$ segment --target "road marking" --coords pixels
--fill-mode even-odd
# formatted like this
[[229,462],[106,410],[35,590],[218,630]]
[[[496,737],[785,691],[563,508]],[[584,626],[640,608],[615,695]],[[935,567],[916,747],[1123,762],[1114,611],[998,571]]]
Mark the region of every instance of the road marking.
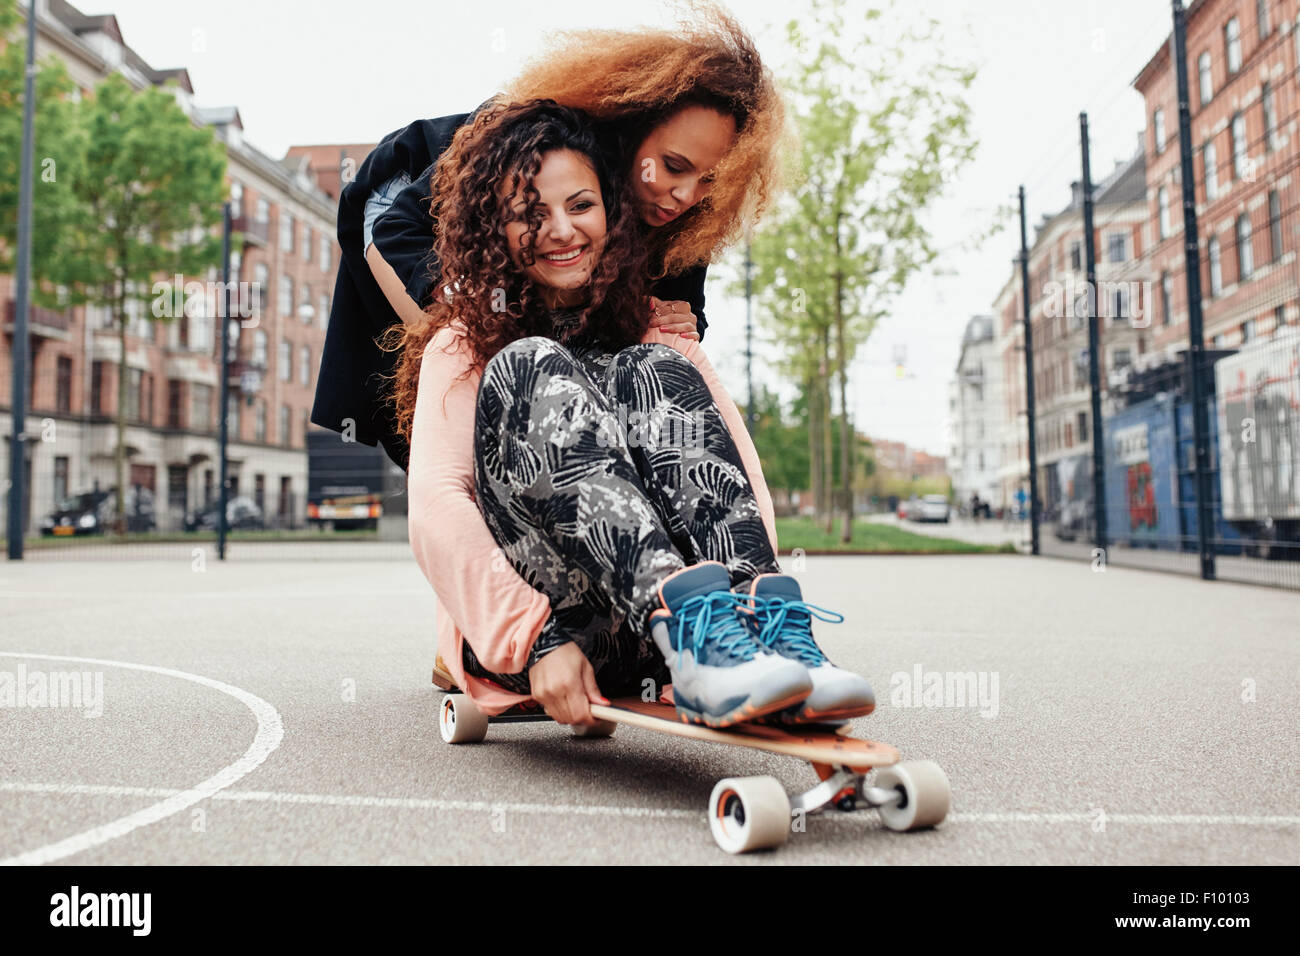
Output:
[[[654,818],[699,818],[701,811],[665,808],[519,803],[349,795],[308,794],[260,791],[226,791],[212,795],[213,800],[371,808],[481,812],[504,810],[524,814],[579,815]],[[64,795],[169,797],[179,792],[165,788],[27,783],[0,783],[0,792]]]
[[[365,808],[486,812],[501,810],[524,814],[575,815],[656,818],[699,818],[705,811],[665,808],[495,802],[354,795],[307,794],[286,792],[226,790],[212,795],[212,799],[238,802],[298,804]],[[1107,824],[1156,825],[1300,826],[1300,816],[1260,815],[1107,814]],[[67,796],[137,796],[159,798],[172,796],[181,792],[173,789],[104,785],[30,783],[0,783],[0,794],[5,792]],[[981,813],[951,813],[944,823],[1011,823],[1090,824],[1097,818],[1091,813],[1014,812]],[[851,821],[851,814],[825,814],[821,819]]]
[[[190,789],[169,791],[164,799],[137,812],[42,847],[0,860],[0,865],[38,865],[52,862],[97,846],[163,819],[216,794],[235,783],[258,767],[279,745],[283,737],[282,719],[275,708],[259,697],[234,686],[202,676],[159,666],[80,657],[0,652],[0,657],[77,663],[128,669],[183,679],[221,692],[238,700],[251,710],[257,722],[257,731],[252,742],[241,758]],[[161,796],[160,791],[149,795]]]

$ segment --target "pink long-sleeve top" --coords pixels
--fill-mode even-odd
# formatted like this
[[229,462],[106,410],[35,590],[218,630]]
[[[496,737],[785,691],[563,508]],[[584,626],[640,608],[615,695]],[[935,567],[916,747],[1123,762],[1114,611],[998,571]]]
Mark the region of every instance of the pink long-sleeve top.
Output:
[[[526,699],[464,673],[463,642],[469,640],[476,656],[490,672],[517,673],[525,668],[533,643],[550,615],[550,599],[520,577],[498,546],[475,503],[474,428],[479,372],[458,380],[471,363],[468,346],[453,328],[442,328],[429,343],[423,355],[412,429],[408,475],[409,537],[416,561],[438,596],[437,646],[440,657],[458,684],[485,713],[496,714]],[[726,422],[752,486],[775,554],[777,547],[774,512],[757,453],[740,414],[697,340],[651,328],[641,341],[668,345],[686,355],[698,368]]]

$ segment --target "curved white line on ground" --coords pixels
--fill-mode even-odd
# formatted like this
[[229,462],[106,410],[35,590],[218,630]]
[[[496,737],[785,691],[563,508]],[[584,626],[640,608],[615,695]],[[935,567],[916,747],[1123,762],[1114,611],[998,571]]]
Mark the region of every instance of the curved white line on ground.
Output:
[[190,673],[158,666],[80,657],[0,652],[0,657],[77,663],[129,669],[182,679],[219,691],[240,701],[252,711],[258,725],[255,737],[242,757],[206,780],[187,790],[177,792],[161,801],[129,815],[37,849],[0,860],[0,865],[40,865],[64,858],[125,835],[133,830],[152,824],[210,797],[235,783],[259,766],[279,745],[283,736],[282,720],[275,708],[259,697],[232,685]]

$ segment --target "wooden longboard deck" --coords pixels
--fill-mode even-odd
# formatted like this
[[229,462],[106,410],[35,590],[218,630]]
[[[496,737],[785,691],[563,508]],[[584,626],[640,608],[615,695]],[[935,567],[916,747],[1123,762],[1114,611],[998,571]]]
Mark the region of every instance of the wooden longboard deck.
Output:
[[591,713],[596,718],[687,738],[787,755],[812,762],[857,768],[884,766],[899,762],[899,752],[887,744],[837,733],[829,729],[787,729],[756,723],[744,723],[723,730],[682,722],[673,705],[664,703],[647,703],[637,698],[619,698],[612,701],[610,706],[591,704]]

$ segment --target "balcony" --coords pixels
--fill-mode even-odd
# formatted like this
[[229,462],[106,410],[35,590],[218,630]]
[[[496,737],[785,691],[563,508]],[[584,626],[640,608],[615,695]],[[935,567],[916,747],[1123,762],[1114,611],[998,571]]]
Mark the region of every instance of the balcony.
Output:
[[[28,329],[30,335],[66,341],[70,341],[71,310],[57,311],[42,308],[29,304]],[[15,299],[10,299],[5,303],[4,322],[4,331],[12,336],[16,322],[17,305]]]
[[263,247],[267,246],[269,241],[269,222],[260,222],[242,214],[232,219],[232,232],[241,234],[244,238],[245,245],[253,245]]

